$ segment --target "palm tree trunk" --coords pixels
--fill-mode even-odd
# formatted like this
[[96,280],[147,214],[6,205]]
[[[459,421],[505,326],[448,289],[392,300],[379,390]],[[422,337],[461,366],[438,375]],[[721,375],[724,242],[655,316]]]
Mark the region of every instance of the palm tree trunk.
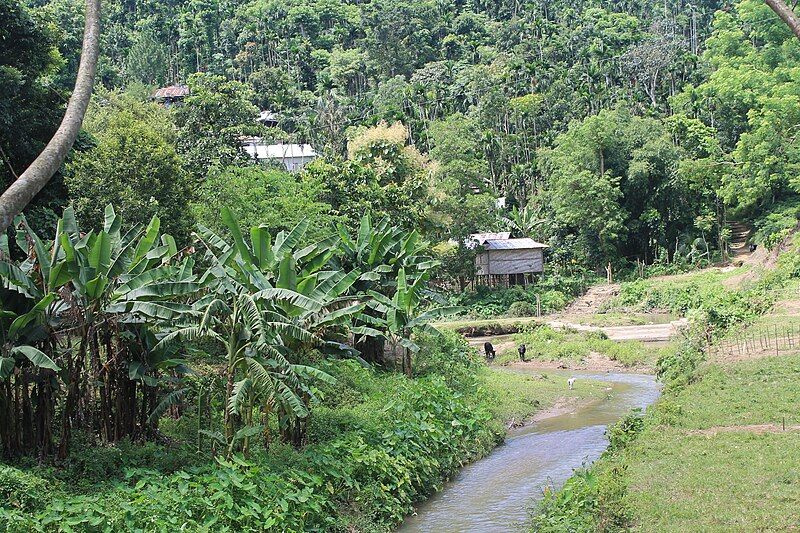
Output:
[[98,61],[100,41],[100,0],[86,0],[86,14],[82,53],[75,86],[66,111],[59,128],[41,153],[22,174],[0,197],[0,234],[4,234],[16,215],[20,214],[30,202],[45,186],[62,165],[79,132],[90,100]]

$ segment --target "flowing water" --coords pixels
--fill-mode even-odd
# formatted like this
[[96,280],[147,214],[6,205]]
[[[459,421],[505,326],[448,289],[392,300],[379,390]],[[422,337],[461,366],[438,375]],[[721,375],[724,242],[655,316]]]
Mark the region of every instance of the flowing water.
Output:
[[551,371],[550,374],[568,374],[579,379],[593,379],[608,383],[610,390],[607,398],[594,402],[571,413],[552,417],[512,432],[503,444],[485,458],[463,468],[445,488],[418,507],[416,515],[408,517],[399,532],[476,532],[485,533],[520,531],[533,501],[541,497],[543,489],[550,484],[560,486],[572,473],[573,469],[598,458],[608,443],[604,433],[607,426],[636,408],[643,408],[657,400],[660,389],[653,376],[629,374],[613,374],[573,371]]

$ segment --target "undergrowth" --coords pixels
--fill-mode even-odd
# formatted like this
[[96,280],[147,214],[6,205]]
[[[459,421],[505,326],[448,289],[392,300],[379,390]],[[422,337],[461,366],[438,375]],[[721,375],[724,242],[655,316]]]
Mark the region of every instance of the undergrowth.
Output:
[[[459,334],[446,331],[443,336],[418,336],[423,349],[415,359],[416,376],[413,381],[395,373],[380,372],[351,361],[327,361],[322,367],[337,379],[335,384],[322,385],[308,425],[307,446],[297,449],[274,442],[268,449],[258,448],[247,459],[237,456],[228,461],[197,455],[189,445],[162,447],[160,451],[130,443],[92,455],[89,447],[74,450],[72,456],[87,459],[79,464],[45,468],[19,464],[0,467],[0,530],[15,532],[44,531],[334,531],[389,531],[412,509],[412,505],[439,488],[460,466],[490,451],[506,434],[500,416],[526,416],[539,408],[530,380],[525,382],[526,404],[498,410],[497,382],[486,378],[488,370]],[[169,439],[179,441],[182,426],[165,424],[176,432]],[[565,383],[552,383],[553,391],[564,391]],[[523,380],[509,373],[500,382]],[[123,463],[118,457],[139,457]],[[549,388],[541,399],[548,401]]]

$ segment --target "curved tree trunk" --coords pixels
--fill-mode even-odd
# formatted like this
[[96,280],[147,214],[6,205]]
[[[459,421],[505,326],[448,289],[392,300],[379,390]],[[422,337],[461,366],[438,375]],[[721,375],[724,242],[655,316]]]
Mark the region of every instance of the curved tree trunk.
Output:
[[800,17],[794,13],[793,9],[782,0],[765,0],[765,2],[787,25],[800,40]]
[[16,215],[20,214],[38,192],[40,192],[62,165],[80,130],[91,96],[99,54],[100,34],[100,0],[86,0],[85,26],[81,58],[74,90],[71,96],[63,119],[57,131],[41,153],[22,174],[0,197],[0,235],[4,234]]

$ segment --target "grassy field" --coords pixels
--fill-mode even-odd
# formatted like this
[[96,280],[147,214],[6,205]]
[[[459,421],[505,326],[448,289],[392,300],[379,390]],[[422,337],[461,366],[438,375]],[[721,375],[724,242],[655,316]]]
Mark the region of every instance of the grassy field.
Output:
[[704,370],[698,381],[661,406],[656,414],[664,423],[648,427],[632,446],[616,463],[626,465],[629,491],[625,500],[640,531],[749,531],[782,530],[800,527],[796,504],[800,499],[800,421],[800,361],[792,357],[776,357],[725,365],[714,365]]
[[637,341],[615,341],[607,339],[601,332],[581,332],[567,329],[557,330],[548,326],[544,326],[514,335],[514,346],[498,353],[497,363],[502,364],[518,360],[517,346],[524,343],[527,348],[526,358],[533,360],[571,364],[580,363],[594,354],[599,354],[628,367],[642,366],[653,367],[661,354],[670,349],[669,346],[655,346]]

